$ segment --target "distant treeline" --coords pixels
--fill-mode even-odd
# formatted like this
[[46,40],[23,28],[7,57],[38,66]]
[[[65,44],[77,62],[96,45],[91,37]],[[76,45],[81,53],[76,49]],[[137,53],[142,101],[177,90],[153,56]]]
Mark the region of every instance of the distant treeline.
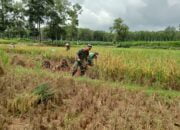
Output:
[[[180,31],[178,31],[173,27],[167,27],[164,31],[160,31],[154,32],[156,31],[137,31],[133,32],[131,31],[127,32],[126,36],[123,37],[125,37],[124,40],[121,40],[117,41],[117,42],[122,41],[180,41]],[[78,39],[76,40],[87,41],[97,41],[112,42],[116,42],[116,41],[115,36],[117,34],[103,31],[95,31],[88,29],[78,29]]]
[[[51,38],[48,34],[49,33],[47,29],[45,28],[43,28],[41,32],[42,32],[41,36],[42,40],[53,40],[54,42],[57,41],[61,40],[66,41],[64,40],[71,41],[95,41],[95,42],[99,41],[108,42],[113,42],[114,44],[117,42],[121,42],[114,39],[115,35],[115,34],[109,32],[101,31],[95,31],[88,29],[79,28],[77,32],[77,37],[72,40],[71,39],[66,33],[61,34],[60,32],[57,36],[56,34],[56,38],[52,39]],[[126,37],[124,41],[180,41],[180,32],[175,30],[172,30],[171,26],[170,29],[168,27],[166,30],[162,31],[153,32],[148,31],[144,31],[128,32]],[[1,34],[1,38],[22,38],[38,40],[39,39],[38,35],[37,37],[32,37],[27,34],[26,31],[25,31],[23,35],[18,35],[18,33],[9,33],[7,32],[3,34],[3,37]]]

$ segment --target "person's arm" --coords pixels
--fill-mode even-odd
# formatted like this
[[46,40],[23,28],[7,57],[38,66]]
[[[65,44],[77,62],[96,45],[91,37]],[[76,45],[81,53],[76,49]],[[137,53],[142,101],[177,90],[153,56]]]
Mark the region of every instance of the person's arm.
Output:
[[88,62],[89,53],[89,51],[85,60]]
[[[98,55],[94,55],[93,59],[94,59],[93,65],[96,64],[97,64]],[[94,62],[95,62],[95,63],[94,64]]]
[[77,61],[80,61],[80,57],[81,53],[82,50],[80,50],[79,52],[78,50],[76,57]]

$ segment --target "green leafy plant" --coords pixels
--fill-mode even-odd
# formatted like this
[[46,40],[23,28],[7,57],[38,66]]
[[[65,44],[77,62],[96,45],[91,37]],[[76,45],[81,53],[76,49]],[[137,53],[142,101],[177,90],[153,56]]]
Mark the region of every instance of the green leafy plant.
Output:
[[40,97],[40,101],[47,101],[49,99],[53,96],[53,93],[50,89],[48,85],[49,84],[42,84],[40,85],[33,90],[32,92],[35,96],[36,95]]

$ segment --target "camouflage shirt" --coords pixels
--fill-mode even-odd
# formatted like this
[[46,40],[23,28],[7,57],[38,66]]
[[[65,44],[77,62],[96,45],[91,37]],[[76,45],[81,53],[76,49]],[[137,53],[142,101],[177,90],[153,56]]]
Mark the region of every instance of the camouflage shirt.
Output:
[[86,60],[87,61],[89,55],[89,51],[87,51],[83,49],[82,49],[80,50],[79,50],[77,54],[81,61],[82,60]]

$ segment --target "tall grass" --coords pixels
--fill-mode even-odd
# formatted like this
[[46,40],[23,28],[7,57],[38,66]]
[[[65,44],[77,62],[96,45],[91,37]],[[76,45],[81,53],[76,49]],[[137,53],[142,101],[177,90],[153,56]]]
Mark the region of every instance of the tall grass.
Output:
[[1,62],[5,65],[7,65],[9,61],[9,56],[6,54],[8,53],[6,53],[2,50],[0,48],[0,62]]
[[[129,82],[129,83],[133,82],[138,84],[149,85],[154,85],[161,86],[165,88],[174,89],[180,89],[180,78],[179,80],[180,73],[180,69],[179,65],[178,56],[179,52],[168,52],[170,53],[164,51],[144,50],[128,50],[124,49],[122,50],[118,50],[120,51],[119,55],[114,56],[116,55],[113,53],[106,53],[102,58],[101,56],[101,61],[98,61],[97,68],[99,69],[94,70],[101,79],[117,81]],[[156,53],[154,54],[151,53]]]

